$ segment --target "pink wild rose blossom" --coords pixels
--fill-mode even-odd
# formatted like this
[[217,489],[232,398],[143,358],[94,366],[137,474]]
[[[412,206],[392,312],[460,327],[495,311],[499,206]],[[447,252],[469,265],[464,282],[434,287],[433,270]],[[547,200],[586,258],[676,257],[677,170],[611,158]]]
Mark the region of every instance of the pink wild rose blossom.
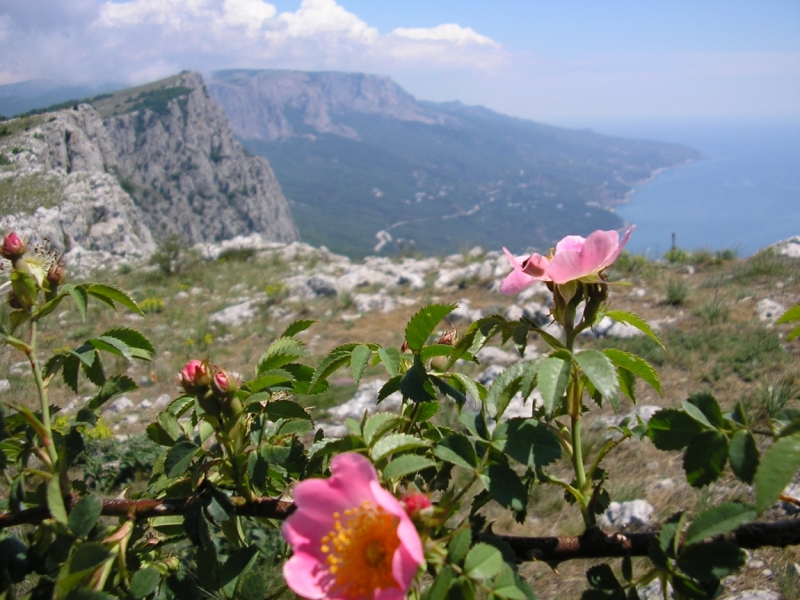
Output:
[[293,549],[293,556],[284,564],[283,573],[288,586],[298,595],[309,600],[403,600],[424,557],[421,541],[415,527],[400,502],[380,486],[376,470],[366,458],[356,453],[344,453],[334,457],[331,464],[332,476],[327,479],[311,479],[300,482],[294,490],[294,502],[297,509],[283,524],[282,534]]
[[620,241],[618,231],[595,231],[586,238],[579,236],[567,236],[557,243],[554,254],[549,259],[533,253],[520,261],[507,250],[503,249],[513,269],[501,284],[500,291],[505,294],[516,294],[537,281],[552,282],[559,286],[571,281],[582,281],[588,283],[596,283],[602,281],[600,273],[614,263],[621,253],[635,226],[631,226]]

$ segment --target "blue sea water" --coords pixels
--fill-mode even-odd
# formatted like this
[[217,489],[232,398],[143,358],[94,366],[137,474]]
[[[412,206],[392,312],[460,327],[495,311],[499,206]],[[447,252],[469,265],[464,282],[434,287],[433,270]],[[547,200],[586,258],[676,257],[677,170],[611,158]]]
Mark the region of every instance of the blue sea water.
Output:
[[652,181],[636,188],[629,203],[616,206],[618,214],[637,228],[628,245],[631,251],[658,258],[671,247],[671,234],[675,233],[678,247],[690,250],[705,248],[716,250],[732,248],[743,258],[779,240],[800,234],[800,123],[738,121],[734,122],[629,123],[609,123],[594,130],[609,134],[682,143],[701,151],[707,158],[682,167],[662,172]]

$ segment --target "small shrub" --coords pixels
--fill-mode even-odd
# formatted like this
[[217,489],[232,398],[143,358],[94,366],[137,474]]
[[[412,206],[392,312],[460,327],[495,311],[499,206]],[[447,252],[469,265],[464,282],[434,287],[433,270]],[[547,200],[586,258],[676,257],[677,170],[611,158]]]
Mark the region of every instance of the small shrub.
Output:
[[665,304],[672,306],[678,306],[684,304],[688,296],[688,288],[684,281],[678,278],[672,277],[667,282]]
[[157,265],[162,274],[167,276],[171,276],[179,273],[182,267],[182,256],[185,252],[186,248],[178,234],[171,234],[166,239],[159,243],[156,252],[152,255],[150,260],[151,264]]
[[150,297],[146,298],[139,303],[141,310],[146,314],[154,314],[161,313],[163,310],[165,305],[163,299],[156,297]]
[[278,282],[267,284],[265,287],[265,292],[272,303],[277,303],[284,299],[288,296],[288,289],[282,282],[278,281]]
[[700,317],[710,325],[727,322],[729,315],[729,308],[727,304],[714,293],[714,298],[694,311],[695,315]]
[[109,438],[87,439],[86,449],[79,459],[83,464],[85,482],[88,487],[106,493],[112,492],[127,483],[135,480],[139,477],[146,477],[152,472],[154,463],[161,453],[161,448],[143,435],[131,436],[125,441],[117,441],[113,435]]
[[222,252],[218,257],[218,261],[244,262],[252,258],[256,254],[256,250],[253,248],[236,248],[232,249],[228,249]]
[[696,266],[712,266],[721,264],[722,260],[709,249],[704,248],[691,253],[687,261]]
[[731,261],[736,259],[738,255],[737,250],[733,249],[722,249],[724,250],[717,251],[716,255],[720,260],[725,261]]
[[664,254],[664,259],[671,264],[682,264],[687,261],[688,255],[686,251],[682,249],[678,248],[673,248]]
[[6,166],[11,164],[11,162],[9,158],[4,154],[0,154],[0,166]]
[[642,275],[649,271],[652,266],[645,255],[634,255],[627,251],[624,251],[613,266],[613,270],[624,275]]
[[793,401],[800,399],[800,387],[795,374],[787,374],[780,377],[773,383],[765,382],[753,393],[743,399],[743,404],[751,422],[758,423],[766,423],[777,416]]

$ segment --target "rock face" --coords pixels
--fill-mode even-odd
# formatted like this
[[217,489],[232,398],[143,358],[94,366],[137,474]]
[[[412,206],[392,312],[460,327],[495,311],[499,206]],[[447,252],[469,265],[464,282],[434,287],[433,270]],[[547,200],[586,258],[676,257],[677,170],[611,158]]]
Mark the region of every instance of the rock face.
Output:
[[187,242],[198,243],[222,240],[255,232],[261,234],[264,239],[283,242],[295,241],[298,235],[279,185],[267,161],[263,158],[250,156],[235,139],[221,109],[210,98],[202,78],[198,73],[187,73],[176,79],[166,88],[187,92],[173,98],[155,110],[147,109],[110,117],[104,123],[118,156],[117,169],[143,212],[146,223],[157,236],[167,233],[179,233]]
[[[220,108],[210,98],[199,73],[184,73],[135,96],[121,92],[112,96],[115,111],[86,104],[12,123],[16,130],[0,139],[0,183],[1,227],[49,239],[53,248],[72,254],[70,264],[85,262],[88,269],[113,256],[135,261],[154,252],[157,240],[170,233],[177,233],[188,243],[209,243],[256,232],[264,240],[287,243],[299,237],[282,192],[266,160],[250,156],[234,137]],[[97,255],[92,262],[85,260],[86,251]]]
[[290,123],[285,113],[285,108],[302,113],[303,124],[319,133],[329,133],[359,140],[357,130],[343,123],[334,123],[332,114],[346,110],[364,114],[380,114],[386,117],[429,124],[437,122],[436,118],[420,107],[413,97],[387,77],[355,73],[337,73],[327,72],[313,73],[294,71],[259,71],[233,70],[220,72],[209,83],[209,90],[225,109],[234,132],[242,138],[272,141],[285,140],[303,133]]

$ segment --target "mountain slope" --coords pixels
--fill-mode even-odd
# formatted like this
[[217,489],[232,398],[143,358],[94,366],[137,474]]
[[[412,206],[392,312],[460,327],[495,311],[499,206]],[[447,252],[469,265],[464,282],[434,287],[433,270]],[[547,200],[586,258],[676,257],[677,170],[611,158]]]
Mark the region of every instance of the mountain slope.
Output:
[[610,208],[627,197],[634,184],[647,180],[659,169],[677,166],[700,156],[695,151],[679,145],[616,138],[587,131],[569,130],[505,116],[481,107],[470,107],[457,103],[418,102],[388,78],[359,74],[237,70],[217,72],[209,79],[209,90],[229,117],[233,131],[252,152],[267,157],[280,180],[304,240],[355,256],[413,246],[427,252],[449,252],[478,244],[495,249],[501,246],[546,249],[565,234],[623,227],[623,222]]

